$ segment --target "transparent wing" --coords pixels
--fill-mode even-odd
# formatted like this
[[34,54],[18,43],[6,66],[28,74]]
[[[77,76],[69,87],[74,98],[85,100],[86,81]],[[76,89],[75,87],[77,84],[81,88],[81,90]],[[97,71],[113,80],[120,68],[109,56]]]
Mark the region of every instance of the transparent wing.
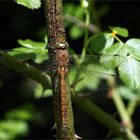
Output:
[[[108,90],[109,87],[108,83],[110,79],[110,78],[114,78],[114,80],[120,81],[119,77],[117,75],[113,69],[119,65],[119,61],[121,63],[126,60],[125,59],[123,56],[113,56],[108,55],[104,56],[91,55],[87,55],[84,59],[82,65],[80,66],[78,66],[81,58],[78,55],[78,59],[74,58],[74,60],[71,56],[70,65],[70,77],[69,75],[71,85],[75,87],[79,91],[83,89],[88,88],[86,89],[96,90],[99,88],[101,89],[99,90],[105,91],[103,90]],[[105,56],[105,60],[113,58],[112,59],[114,60],[111,60],[116,62],[116,64],[112,63],[114,64],[112,65],[108,63],[108,65],[105,63],[103,63],[103,60]],[[103,81],[105,81],[104,82],[100,88],[100,86]],[[121,60],[118,60],[119,59]]]
[[[107,80],[110,76],[115,78],[119,79],[118,77],[113,70],[115,68],[124,61],[125,61],[126,57],[115,54],[117,55],[87,55],[83,58],[82,59],[80,55],[75,54],[70,56],[69,69],[70,67],[69,77],[71,86],[75,86],[78,91],[79,91],[86,88],[95,90],[96,89],[101,85],[99,84],[103,81],[102,80],[108,81]],[[44,51],[43,53],[36,51],[29,51],[27,54],[27,50],[22,50],[22,53],[21,50],[16,50],[8,52],[10,53],[8,54],[12,55],[22,61],[27,61],[32,65],[39,68],[41,71],[42,69],[42,73],[47,73],[51,71],[49,70],[56,69],[57,69],[55,62],[50,62],[52,61],[48,60],[48,55],[47,51]],[[103,90],[109,89],[107,88],[109,87],[104,87],[100,89]],[[81,66],[79,66],[81,59],[82,61],[82,62]],[[34,63],[42,63],[38,65]]]

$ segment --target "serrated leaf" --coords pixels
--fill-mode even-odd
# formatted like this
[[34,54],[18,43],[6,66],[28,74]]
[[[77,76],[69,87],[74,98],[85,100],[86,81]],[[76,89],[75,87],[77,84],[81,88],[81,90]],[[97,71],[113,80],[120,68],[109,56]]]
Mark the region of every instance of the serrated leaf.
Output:
[[83,35],[84,31],[82,30],[80,30],[82,29],[77,26],[73,26],[71,27],[69,32],[72,39],[77,39],[81,37]]
[[132,38],[134,39],[129,39],[126,43],[128,46],[127,47],[129,51],[129,52],[131,55],[132,56],[137,59],[140,60],[140,39]]
[[104,53],[106,49],[112,46],[114,41],[114,39],[111,33],[101,33],[93,37],[90,47],[90,51],[94,53],[99,53],[97,54],[101,53]]
[[30,9],[37,9],[41,7],[41,0],[14,0],[18,3],[16,4],[20,4]]
[[126,28],[118,27],[110,27],[111,30],[117,34],[123,37],[128,37],[129,33],[128,35],[128,30]]
[[128,56],[128,57],[125,62],[124,62],[118,67],[119,73],[121,79],[125,84],[131,88],[135,89],[140,87],[140,77],[139,79],[140,75],[140,62],[134,59],[130,56]]

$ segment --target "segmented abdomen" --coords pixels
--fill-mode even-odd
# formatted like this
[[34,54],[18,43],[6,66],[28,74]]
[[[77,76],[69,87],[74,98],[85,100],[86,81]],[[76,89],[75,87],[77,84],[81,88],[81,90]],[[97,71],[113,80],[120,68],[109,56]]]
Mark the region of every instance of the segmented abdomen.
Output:
[[67,105],[67,90],[66,85],[67,87],[66,82],[66,75],[64,74],[62,74],[60,75],[61,79],[61,88],[60,86],[61,90],[61,94],[60,92],[61,96],[61,111],[62,123],[64,131],[66,131],[67,127],[67,114],[68,116],[67,112],[67,108],[68,110]]

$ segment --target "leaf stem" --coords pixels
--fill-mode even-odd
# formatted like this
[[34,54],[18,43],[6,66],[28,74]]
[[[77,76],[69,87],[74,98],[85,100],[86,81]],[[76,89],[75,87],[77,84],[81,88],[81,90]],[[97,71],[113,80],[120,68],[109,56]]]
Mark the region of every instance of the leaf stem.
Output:
[[125,43],[121,40],[115,35],[112,36],[119,42],[124,44]]
[[[79,80],[80,79],[78,79],[81,73],[81,67],[86,55],[88,45],[88,41],[89,29],[88,31],[90,23],[90,18],[89,7],[87,6],[88,7],[84,7],[85,13],[85,26],[84,31],[85,29],[84,39],[84,43],[81,55],[80,59],[77,64],[78,66],[77,65],[77,70],[76,75],[73,82],[73,85],[76,85]],[[89,2],[87,1],[86,1],[87,3]]]
[[133,128],[133,124],[130,117],[124,104],[122,99],[118,93],[116,92],[115,85],[115,81],[114,77],[109,77],[108,80],[108,82],[110,86],[111,92],[110,90],[112,97],[112,98],[118,111],[120,117],[122,121],[122,124],[126,127],[128,127],[131,131]]
[[131,100],[133,101],[129,101],[127,108],[127,113],[128,111],[129,116],[132,116],[134,112],[137,105],[137,100]]
[[86,55],[88,44],[88,40],[89,30],[88,30],[90,23],[90,18],[89,7],[86,7],[85,10],[85,30],[84,43],[81,56],[82,56],[80,62],[82,63],[84,59],[84,58]]

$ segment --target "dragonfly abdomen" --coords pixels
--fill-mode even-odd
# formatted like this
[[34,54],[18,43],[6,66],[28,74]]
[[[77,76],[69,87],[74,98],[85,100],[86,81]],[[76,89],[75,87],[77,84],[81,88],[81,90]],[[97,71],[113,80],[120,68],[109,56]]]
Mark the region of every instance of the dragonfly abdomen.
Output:
[[66,85],[67,87],[66,82],[66,76],[67,72],[66,69],[62,69],[62,72],[60,76],[61,80],[61,86],[60,84],[61,91],[60,89],[61,93],[60,92],[61,96],[61,118],[62,116],[61,120],[62,118],[62,123],[64,131],[65,133],[67,130],[67,120],[68,112],[67,111],[68,107],[66,106],[68,106],[67,99],[67,89]]

